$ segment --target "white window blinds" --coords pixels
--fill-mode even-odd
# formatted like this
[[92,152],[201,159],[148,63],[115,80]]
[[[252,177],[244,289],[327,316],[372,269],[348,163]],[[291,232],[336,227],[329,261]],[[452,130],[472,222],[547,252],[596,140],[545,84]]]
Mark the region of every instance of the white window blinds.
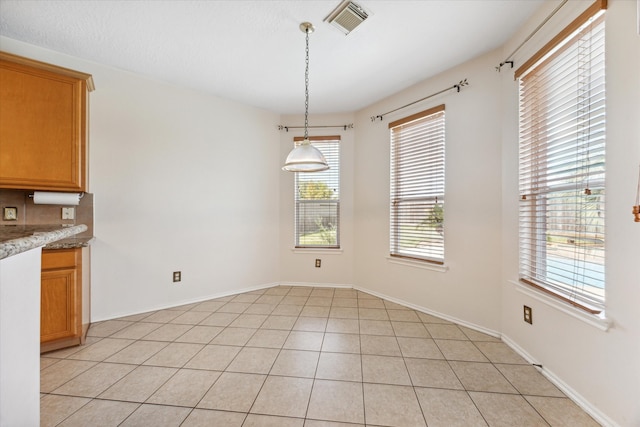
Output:
[[[295,173],[295,246],[299,248],[340,248],[339,234],[340,204],[340,136],[317,136],[309,138],[314,146],[322,152],[326,159],[330,169],[319,172]],[[295,137],[294,141],[296,146],[302,142],[303,138]]]
[[536,63],[516,74],[520,85],[520,171],[519,180],[520,202],[519,222],[520,256],[520,280],[557,296],[563,300],[593,313],[599,313],[604,307],[605,267],[605,21],[599,7],[594,12],[581,16],[582,22],[574,22],[567,33],[553,46],[547,46],[547,52],[537,58]]
[[444,209],[445,187],[444,174],[445,162],[445,106],[439,106],[389,124],[391,139],[391,178],[390,201],[390,252],[392,256],[413,258],[444,264]]

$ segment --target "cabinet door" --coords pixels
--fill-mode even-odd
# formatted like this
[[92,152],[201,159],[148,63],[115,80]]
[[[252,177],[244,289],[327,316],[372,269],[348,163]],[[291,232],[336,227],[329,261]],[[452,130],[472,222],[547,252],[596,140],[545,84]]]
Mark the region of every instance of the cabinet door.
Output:
[[73,191],[86,191],[87,159],[87,86],[86,75],[29,60],[0,53],[0,188]]
[[73,338],[81,335],[81,328],[79,316],[80,310],[78,306],[80,302],[79,291],[77,284],[77,271],[74,267],[55,270],[43,271],[41,282],[41,343],[63,338]]

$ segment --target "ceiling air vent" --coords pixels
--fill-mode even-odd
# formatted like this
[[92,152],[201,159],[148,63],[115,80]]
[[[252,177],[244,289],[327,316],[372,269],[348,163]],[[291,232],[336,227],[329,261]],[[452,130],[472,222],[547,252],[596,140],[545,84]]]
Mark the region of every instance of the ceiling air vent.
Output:
[[364,21],[368,18],[368,14],[360,5],[348,0],[343,2],[324,19],[339,29],[346,35],[352,31]]

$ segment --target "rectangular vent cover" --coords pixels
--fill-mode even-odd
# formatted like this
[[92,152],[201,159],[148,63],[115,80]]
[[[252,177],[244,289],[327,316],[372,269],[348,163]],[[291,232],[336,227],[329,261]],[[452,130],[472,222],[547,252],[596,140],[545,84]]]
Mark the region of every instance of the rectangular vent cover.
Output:
[[368,18],[368,13],[360,6],[350,1],[344,1],[324,20],[327,21],[342,31],[345,35],[348,34]]

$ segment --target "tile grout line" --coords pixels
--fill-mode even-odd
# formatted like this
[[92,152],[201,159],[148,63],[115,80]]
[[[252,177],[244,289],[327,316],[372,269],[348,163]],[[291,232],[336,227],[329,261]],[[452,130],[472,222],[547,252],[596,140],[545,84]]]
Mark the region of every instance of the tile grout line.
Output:
[[[279,349],[278,354],[269,370],[269,373],[266,374],[264,379],[251,404],[247,411],[243,424],[252,412],[251,411],[255,405],[256,402],[266,383],[270,373],[273,368],[273,366],[277,360],[277,359],[282,352],[287,341],[291,335],[291,331],[292,333],[294,328],[297,321],[300,317],[300,313],[299,313],[291,329],[289,329],[287,336],[284,341],[282,345]],[[276,306],[272,312],[280,305],[280,301]],[[308,302],[308,296],[304,303]],[[291,291],[290,289],[285,296]]]
[[358,316],[357,320],[358,324],[358,334],[359,348],[360,368],[362,397],[363,415],[363,421],[366,426],[367,423],[367,411],[365,391],[364,372],[364,368],[362,346],[362,329],[360,319],[359,310],[360,302],[359,293],[357,293],[356,304],[357,304]]
[[[400,352],[402,358],[403,366],[404,366],[414,395],[419,408],[426,427],[427,425],[427,420],[423,406],[420,400],[416,390],[413,379],[407,365],[405,356],[397,336],[397,332],[393,329],[394,333],[394,338]],[[385,306],[385,311],[390,320],[390,318],[387,308]],[[393,322],[391,327],[393,328]]]
[[[332,305],[331,303],[329,306],[329,313],[327,316],[327,321],[325,324],[322,340],[320,344],[320,348],[318,352],[318,359],[312,380],[311,388],[307,402],[307,406],[305,412],[304,420],[306,420],[309,413],[310,403],[311,405],[311,400],[316,382],[318,380],[317,375],[318,368],[320,364],[320,360],[322,355],[322,350],[324,346],[324,342],[326,335],[326,331],[328,323],[328,319],[330,314],[330,309]],[[333,296],[335,293],[335,289],[332,294],[332,303],[333,301]],[[301,312],[305,310],[303,309]]]

